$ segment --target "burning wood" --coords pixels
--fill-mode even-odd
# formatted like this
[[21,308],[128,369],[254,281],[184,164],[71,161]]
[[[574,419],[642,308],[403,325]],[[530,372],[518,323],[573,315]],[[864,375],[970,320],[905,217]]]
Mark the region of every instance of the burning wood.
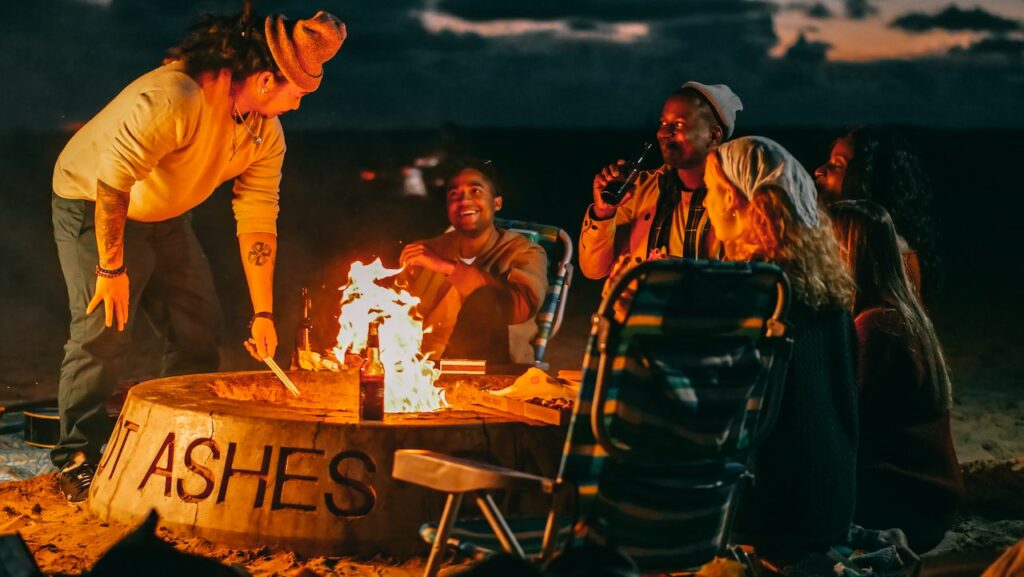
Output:
[[385,368],[385,412],[400,413],[433,411],[447,406],[442,389],[433,386],[441,372],[421,352],[424,331],[422,320],[414,311],[420,300],[404,290],[397,291],[379,282],[397,275],[402,269],[388,269],[377,259],[368,265],[358,261],[351,264],[348,284],[343,287],[338,339],[334,351],[337,359],[345,359],[347,354],[361,355],[365,353],[369,326],[374,322],[379,322],[381,360]]

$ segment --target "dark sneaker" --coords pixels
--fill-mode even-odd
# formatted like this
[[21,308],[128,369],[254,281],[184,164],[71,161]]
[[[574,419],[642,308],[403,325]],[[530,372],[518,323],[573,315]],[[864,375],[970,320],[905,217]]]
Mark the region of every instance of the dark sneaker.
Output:
[[60,489],[69,502],[76,503],[85,501],[88,496],[95,472],[95,467],[86,461],[84,457],[80,454],[68,461],[58,476]]

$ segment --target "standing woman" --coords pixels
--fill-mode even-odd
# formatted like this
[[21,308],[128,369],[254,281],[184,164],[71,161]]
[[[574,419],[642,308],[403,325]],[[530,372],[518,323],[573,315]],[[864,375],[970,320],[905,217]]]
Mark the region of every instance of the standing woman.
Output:
[[931,322],[911,288],[904,269],[894,224],[888,212],[876,202],[862,200],[838,202],[832,206],[834,225],[846,263],[857,284],[853,309],[859,342],[859,383],[860,435],[856,523],[873,529],[900,528],[906,533],[911,549],[922,553],[935,547],[952,523],[957,504],[965,491],[950,428],[951,384],[942,350]]
[[838,247],[827,216],[818,208],[813,179],[780,144],[762,137],[744,137],[725,143],[708,155],[705,176],[708,192],[705,204],[717,237],[723,242],[728,261],[758,260],[776,264],[788,275],[793,297],[789,320],[796,338],[784,385],[778,422],[756,456],[754,485],[744,494],[735,529],[745,542],[754,545],[764,557],[785,562],[847,542],[854,511],[858,427],[854,370],[855,336],[850,310],[853,282],[838,255]]
[[50,457],[60,470],[59,486],[70,502],[86,499],[103,444],[112,430],[104,405],[114,390],[131,345],[132,328],[141,306],[165,341],[162,375],[216,371],[218,367],[218,341],[223,320],[209,265],[191,226],[191,209],[205,201],[219,184],[234,178],[233,205],[240,251],[254,312],[249,350],[254,357],[273,356],[277,344],[272,295],[273,271],[277,253],[276,220],[285,141],[278,115],[298,108],[302,97],[318,89],[326,62],[336,54],[345,38],[345,27],[335,16],[321,11],[308,20],[289,21],[283,16],[256,18],[248,2],[240,16],[205,16],[170,53],[164,65],[134,80],[72,137],[57,160],[53,177],[53,224],[58,253],[69,296],[71,316],[70,334],[61,368],[58,396],[61,436]]

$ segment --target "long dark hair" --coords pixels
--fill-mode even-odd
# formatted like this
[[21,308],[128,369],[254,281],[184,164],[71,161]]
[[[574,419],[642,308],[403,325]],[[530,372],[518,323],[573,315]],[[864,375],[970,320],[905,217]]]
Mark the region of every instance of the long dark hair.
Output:
[[230,69],[233,81],[241,81],[252,74],[265,71],[273,72],[279,79],[283,78],[267,44],[263,24],[264,19],[254,13],[251,1],[247,0],[239,14],[230,16],[205,14],[188,31],[183,41],[178,45],[168,50],[166,61],[178,60],[183,62],[187,74],[193,78],[207,72],[215,73],[223,69]]
[[927,391],[935,408],[949,408],[951,400],[951,383],[943,352],[932,324],[911,285],[906,274],[893,220],[888,211],[879,204],[868,200],[839,201],[832,205],[833,223],[843,256],[854,278],[856,286],[853,309],[855,315],[870,307],[886,304],[895,309],[916,347],[920,347],[920,351],[930,373],[931,390]]
[[851,140],[853,151],[843,180],[842,199],[870,199],[887,209],[892,216],[897,231],[917,253],[922,266],[922,293],[931,295],[939,290],[941,283],[941,261],[937,246],[937,219],[933,205],[932,190],[921,160],[904,137],[892,130],[875,127],[860,127],[849,132],[845,137]]

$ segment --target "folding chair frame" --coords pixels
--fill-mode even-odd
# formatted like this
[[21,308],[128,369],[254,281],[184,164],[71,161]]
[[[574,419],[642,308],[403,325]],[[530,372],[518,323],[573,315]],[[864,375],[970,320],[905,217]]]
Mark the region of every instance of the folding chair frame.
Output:
[[421,485],[447,494],[445,505],[432,545],[423,577],[435,577],[449,546],[449,537],[466,495],[471,495],[505,552],[527,559],[527,555],[505,520],[489,492],[499,490],[534,490],[553,496],[544,533],[543,549],[550,553],[554,548],[558,508],[562,505],[560,497],[563,485],[552,479],[524,473],[511,469],[479,463],[431,451],[402,449],[395,452],[393,478]]
[[[540,491],[552,498],[544,529],[540,559],[544,562],[553,556],[557,544],[559,515],[566,497],[575,487],[563,481],[527,474],[506,468],[479,463],[430,451],[403,449],[395,452],[393,477],[446,493],[447,497],[441,519],[430,550],[424,577],[433,577],[437,574],[449,545],[449,537],[466,495],[471,494],[505,552],[526,559],[526,554],[488,491],[520,489]],[[761,348],[772,349],[771,365],[767,369],[772,380],[765,388],[767,396],[761,401],[766,413],[755,424],[755,433],[751,435],[748,450],[752,451],[773,427],[778,415],[785,370],[776,370],[775,363],[788,361],[792,343],[783,321],[788,311],[788,281],[781,274],[777,283],[778,296],[775,310],[766,323],[765,333],[760,342]],[[591,429],[597,442],[608,455],[628,461],[633,457],[608,438],[602,414],[607,392],[607,369],[610,364],[608,346],[610,330],[608,318],[615,299],[607,297],[593,318],[591,335],[595,337],[600,356],[590,416]],[[634,280],[665,265],[654,262],[632,269],[620,278],[610,295],[620,296]],[[730,551],[736,559],[750,567],[749,557],[744,552],[734,550],[730,544],[722,542],[720,554]],[[750,472],[743,472],[737,496],[742,493],[743,484],[752,478]],[[724,535],[730,535],[733,515],[727,514]],[[749,273],[749,269],[738,267],[734,273]],[[729,274],[723,270],[715,273]]]
[[543,365],[543,358],[547,344],[558,332],[563,322],[569,288],[572,282],[574,269],[571,263],[574,252],[574,244],[567,232],[555,226],[510,219],[495,219],[495,225],[510,230],[536,233],[540,234],[539,228],[557,230],[557,236],[562,248],[562,255],[555,268],[555,275],[564,279],[559,292],[556,297],[558,301],[551,323],[551,327],[547,335],[537,335],[534,339],[535,356],[534,364],[539,366]]

